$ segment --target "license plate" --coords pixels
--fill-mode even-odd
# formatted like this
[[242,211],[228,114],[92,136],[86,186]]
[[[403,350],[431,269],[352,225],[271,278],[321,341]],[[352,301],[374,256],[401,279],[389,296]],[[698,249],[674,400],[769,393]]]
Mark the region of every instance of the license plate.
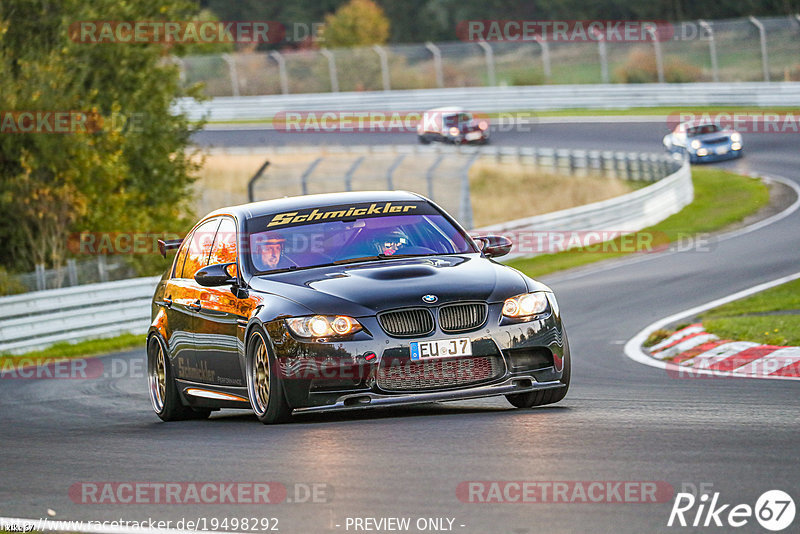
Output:
[[723,147],[719,147],[716,149],[716,153],[720,155],[728,153],[729,149],[727,146],[721,146]]
[[417,361],[423,359],[431,359],[452,357],[465,356],[472,356],[472,351],[471,342],[469,338],[454,338],[456,339],[438,340],[419,342],[410,342],[411,360]]
[[479,132],[470,132],[465,135],[465,139],[468,140],[477,140],[481,138],[483,133]]

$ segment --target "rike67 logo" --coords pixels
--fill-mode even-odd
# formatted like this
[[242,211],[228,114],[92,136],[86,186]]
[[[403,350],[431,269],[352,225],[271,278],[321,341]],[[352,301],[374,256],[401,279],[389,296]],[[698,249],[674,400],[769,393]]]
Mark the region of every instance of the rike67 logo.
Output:
[[676,526],[685,527],[727,527],[738,528],[749,524],[753,518],[765,529],[775,532],[784,530],[792,524],[795,518],[796,508],[792,497],[782,490],[769,490],[758,497],[754,506],[745,503],[734,505],[720,502],[720,492],[715,492],[711,495],[705,493],[697,497],[692,493],[677,493],[667,524],[668,527]]

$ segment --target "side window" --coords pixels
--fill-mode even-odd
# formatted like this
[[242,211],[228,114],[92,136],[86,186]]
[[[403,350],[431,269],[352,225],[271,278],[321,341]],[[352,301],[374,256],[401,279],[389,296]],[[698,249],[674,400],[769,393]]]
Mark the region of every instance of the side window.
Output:
[[192,236],[191,231],[190,234],[185,237],[182,243],[178,253],[176,256],[175,263],[173,269],[172,278],[181,278],[186,256]]
[[209,265],[237,262],[237,245],[236,224],[234,220],[227,217],[224,217],[218,228],[210,254]]
[[208,260],[218,225],[220,224],[220,219],[216,218],[205,222],[194,231],[188,249],[186,260],[183,267],[182,278],[193,278],[196,272],[200,269],[208,265]]

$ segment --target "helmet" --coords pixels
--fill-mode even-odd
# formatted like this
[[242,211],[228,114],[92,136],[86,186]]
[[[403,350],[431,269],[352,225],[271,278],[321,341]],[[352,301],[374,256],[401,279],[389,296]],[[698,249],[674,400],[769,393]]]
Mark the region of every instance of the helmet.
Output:
[[377,232],[373,240],[373,246],[378,254],[388,255],[392,255],[400,248],[407,245],[409,241],[405,233],[401,230],[397,228]]

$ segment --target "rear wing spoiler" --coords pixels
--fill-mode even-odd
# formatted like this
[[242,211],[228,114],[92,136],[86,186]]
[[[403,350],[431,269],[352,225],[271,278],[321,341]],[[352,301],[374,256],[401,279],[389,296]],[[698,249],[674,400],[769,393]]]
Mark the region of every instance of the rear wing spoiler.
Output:
[[175,249],[179,248],[183,240],[184,239],[164,240],[159,239],[157,242],[159,251],[162,257],[166,258],[167,252]]

